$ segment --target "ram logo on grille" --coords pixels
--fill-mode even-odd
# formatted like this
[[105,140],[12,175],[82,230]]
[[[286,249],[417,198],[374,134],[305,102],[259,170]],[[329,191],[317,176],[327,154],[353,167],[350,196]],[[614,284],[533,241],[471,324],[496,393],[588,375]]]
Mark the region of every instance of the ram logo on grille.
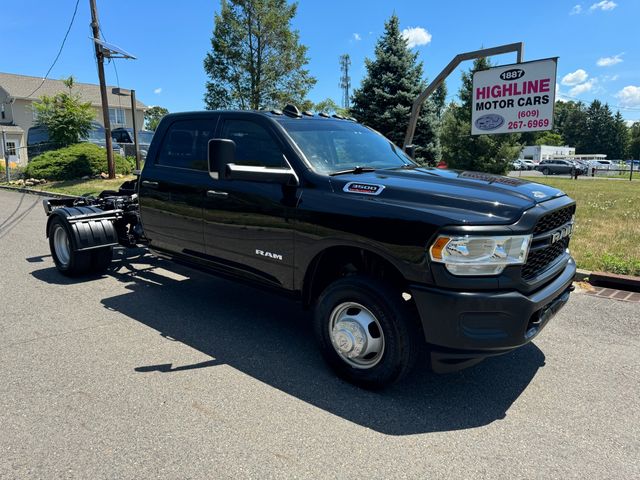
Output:
[[553,233],[551,239],[551,244],[553,244],[567,237],[570,237],[572,233],[573,228],[573,224],[571,223],[562,227]]

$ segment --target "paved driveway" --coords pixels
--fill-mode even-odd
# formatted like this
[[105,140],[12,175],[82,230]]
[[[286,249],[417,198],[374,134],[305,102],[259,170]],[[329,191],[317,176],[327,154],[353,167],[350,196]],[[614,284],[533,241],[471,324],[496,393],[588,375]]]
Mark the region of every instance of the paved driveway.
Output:
[[110,275],[87,281],[68,280],[57,273],[49,255],[39,197],[0,191],[0,478],[385,478],[640,478],[640,307],[636,304],[578,294],[532,345],[456,374],[438,376],[418,370],[406,382],[382,393],[365,392],[336,379],[326,368],[314,345],[306,314],[293,302],[152,258],[141,251],[117,254]]

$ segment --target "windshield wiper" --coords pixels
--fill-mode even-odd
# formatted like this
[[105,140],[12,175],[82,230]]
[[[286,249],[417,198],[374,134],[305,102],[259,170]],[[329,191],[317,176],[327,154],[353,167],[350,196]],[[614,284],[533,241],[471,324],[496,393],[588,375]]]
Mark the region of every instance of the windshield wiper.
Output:
[[330,176],[334,176],[339,175],[346,174],[350,173],[357,174],[368,172],[372,172],[377,170],[376,168],[370,167],[355,166],[354,168],[348,169],[333,172],[329,173]]

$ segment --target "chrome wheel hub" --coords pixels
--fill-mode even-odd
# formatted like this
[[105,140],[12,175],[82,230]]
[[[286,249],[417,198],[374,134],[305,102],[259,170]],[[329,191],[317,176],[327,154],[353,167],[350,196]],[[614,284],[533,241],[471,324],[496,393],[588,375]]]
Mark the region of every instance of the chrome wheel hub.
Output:
[[384,338],[380,324],[374,315],[362,305],[352,302],[345,302],[335,307],[330,316],[329,331],[332,344],[337,353],[351,366],[364,369],[373,367],[380,362],[384,352]]
[[70,261],[70,247],[69,238],[67,233],[65,229],[61,226],[57,225],[53,235],[53,239],[54,247],[57,259],[63,266],[67,266]]

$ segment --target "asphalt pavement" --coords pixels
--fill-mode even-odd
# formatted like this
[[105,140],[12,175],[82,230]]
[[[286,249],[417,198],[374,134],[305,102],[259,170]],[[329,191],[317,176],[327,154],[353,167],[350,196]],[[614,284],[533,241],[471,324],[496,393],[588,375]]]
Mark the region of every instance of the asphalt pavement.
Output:
[[116,252],[111,272],[101,278],[70,280],[56,272],[44,234],[45,217],[40,197],[0,190],[0,479],[229,478],[640,478],[640,305],[574,293],[569,303],[531,345],[458,373],[438,376],[419,368],[403,383],[378,394],[360,390],[332,376],[314,345],[307,314],[294,302],[159,260],[141,250]]

